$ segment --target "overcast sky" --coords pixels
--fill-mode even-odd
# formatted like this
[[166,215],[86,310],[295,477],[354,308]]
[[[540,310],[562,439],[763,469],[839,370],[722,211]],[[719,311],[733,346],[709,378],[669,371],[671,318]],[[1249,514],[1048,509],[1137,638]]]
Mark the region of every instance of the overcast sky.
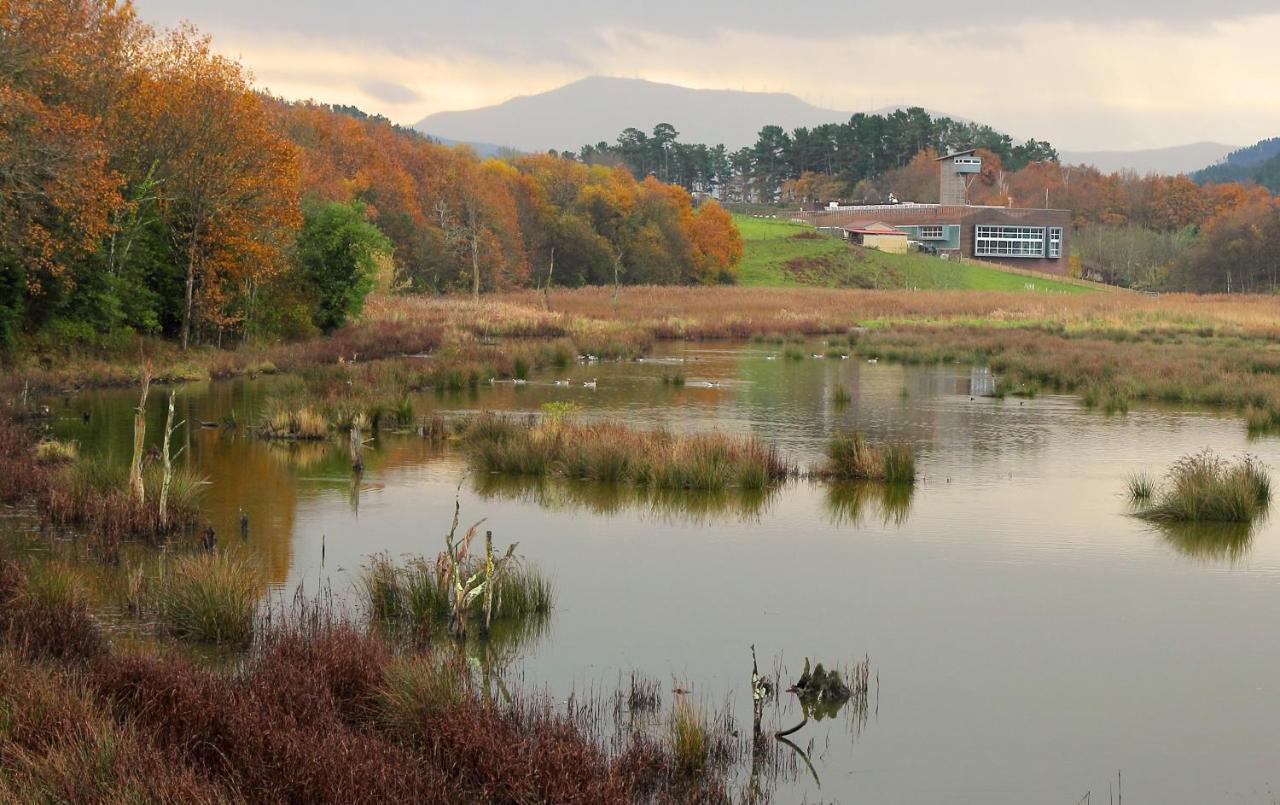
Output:
[[212,36],[219,51],[238,57],[254,72],[259,86],[285,97],[351,103],[408,125],[435,111],[471,108],[557,87],[587,75],[638,77],[702,88],[786,91],[823,107],[853,112],[906,103],[992,124],[1017,136],[1047,138],[1061,149],[1141,148],[1210,140],[1241,145],[1280,134],[1280,9],[1275,0],[1023,0],[1017,4],[1000,0],[824,3],[753,0],[634,0],[624,3],[571,0],[452,0],[368,0],[338,3],[315,0],[134,0],[143,19],[163,27],[187,19]]

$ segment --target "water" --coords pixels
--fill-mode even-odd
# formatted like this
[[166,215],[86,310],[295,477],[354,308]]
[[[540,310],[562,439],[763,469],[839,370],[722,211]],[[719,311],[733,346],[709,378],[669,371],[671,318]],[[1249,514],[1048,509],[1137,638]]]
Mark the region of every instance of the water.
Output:
[[[206,503],[223,542],[238,540],[238,512],[250,513],[249,547],[267,569],[273,596],[327,584],[346,594],[366,557],[374,552],[436,554],[460,483],[463,520],[485,519],[499,545],[519,541],[519,553],[554,576],[557,603],[545,635],[527,646],[519,667],[525,683],[563,696],[572,690],[611,689],[634,669],[661,680],[667,707],[675,683],[712,708],[730,706],[740,729],[751,729],[750,645],[770,669],[779,657],[793,681],[806,656],[829,663],[872,658],[871,710],[864,725],[850,718],[811,722],[792,739],[809,747],[820,786],[802,769],[780,781],[776,801],[998,803],[1103,801],[1119,770],[1132,802],[1271,802],[1280,782],[1280,642],[1271,630],[1280,619],[1280,526],[1266,521],[1244,536],[1168,535],[1128,516],[1123,481],[1134,470],[1161,471],[1181,455],[1209,446],[1227,456],[1249,451],[1280,467],[1280,439],[1248,441],[1242,421],[1214,412],[1143,408],[1117,418],[1085,410],[1069,397],[998,401],[973,395],[990,377],[964,366],[918,368],[835,359],[789,361],[776,348],[667,345],[647,362],[583,366],[465,395],[418,397],[416,411],[537,410],[545,401],[575,401],[587,416],[619,419],[632,424],[756,434],[804,466],[817,461],[825,438],[838,426],[858,426],[875,439],[904,438],[914,445],[923,479],[907,497],[796,481],[764,497],[668,495],[653,499],[582,484],[534,484],[466,476],[464,457],[409,436],[385,434],[369,447],[363,479],[353,484],[342,445],[271,445],[222,428],[195,428],[188,438],[190,462],[212,480]],[[59,433],[82,440],[84,452],[126,457],[135,393],[110,391],[53,401]],[[179,391],[179,417],[217,422],[231,412],[247,423],[275,380],[264,378],[194,386]],[[768,714],[766,728],[790,727],[798,718],[793,710]],[[153,434],[163,426],[163,394],[154,394],[150,412]],[[843,409],[830,402],[835,382],[851,389],[853,402]],[[689,380],[683,389],[662,384],[661,376],[680,370]]]

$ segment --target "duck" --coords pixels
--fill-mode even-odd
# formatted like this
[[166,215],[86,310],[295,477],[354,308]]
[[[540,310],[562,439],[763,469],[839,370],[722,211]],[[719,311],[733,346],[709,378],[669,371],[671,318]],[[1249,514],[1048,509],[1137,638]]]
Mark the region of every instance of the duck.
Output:
[[878,359],[876,358],[869,358],[867,362],[867,363],[872,364],[878,364]]
[[820,359],[824,356],[823,355],[819,353],[813,353],[812,358],[816,359]]
[[515,385],[525,385],[528,381],[525,379],[520,378],[516,378],[511,381]]
[[597,386],[597,381],[594,377],[591,381],[585,381],[582,385],[586,388],[595,389]]
[[768,361],[773,361],[777,360],[777,356],[775,355],[770,355],[765,358]]
[[847,354],[843,354],[839,356],[841,360],[846,360],[850,357]]
[[553,385],[558,386],[568,386],[570,382],[566,379],[558,379],[553,382]]

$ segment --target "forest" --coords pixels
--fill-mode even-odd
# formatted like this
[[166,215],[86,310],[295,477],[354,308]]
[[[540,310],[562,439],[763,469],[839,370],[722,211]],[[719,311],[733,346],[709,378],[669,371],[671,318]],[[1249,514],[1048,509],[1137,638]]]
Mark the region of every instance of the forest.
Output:
[[138,333],[164,335],[186,345],[305,335],[333,330],[357,312],[369,289],[482,292],[529,286],[631,283],[731,283],[743,246],[729,215],[712,201],[695,208],[685,189],[621,170],[542,155],[484,161],[466,149],[452,149],[355,109],[281,100],[258,93],[240,63],[217,54],[208,38],[189,25],[160,32],[141,22],[130,3],[0,0],[0,350],[11,351],[25,341],[46,345],[117,342]]
[[1229,180],[1207,170],[1194,177],[1102,172],[1092,166],[1060,164],[1056,150],[1047,142],[1032,139],[1021,144],[987,126],[933,117],[918,107],[883,115],[854,115],[849,122],[787,132],[775,124],[762,127],[756,145],[731,153],[723,147],[680,143],[674,126],[660,122],[649,135],[633,127],[621,132],[616,143],[582,147],[574,156],[589,164],[626,167],[634,176],[652,175],[681,185],[693,192],[713,192],[728,202],[751,207],[811,207],[833,201],[856,204],[938,202],[938,156],[974,147],[983,158],[983,168],[969,188],[969,204],[1070,209],[1076,230],[1072,274],[1116,285],[1147,290],[1210,292],[1255,292],[1280,290],[1280,205],[1265,181],[1239,176]]

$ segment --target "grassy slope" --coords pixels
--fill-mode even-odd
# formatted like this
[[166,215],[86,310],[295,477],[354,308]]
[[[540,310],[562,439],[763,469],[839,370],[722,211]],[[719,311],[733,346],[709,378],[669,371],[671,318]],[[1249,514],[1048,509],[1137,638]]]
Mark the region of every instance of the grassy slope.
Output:
[[[872,250],[853,250],[835,238],[807,239],[794,236],[814,230],[805,225],[746,216],[734,216],[744,239],[745,253],[740,267],[739,284],[744,286],[795,287],[806,285],[850,286],[855,287],[1021,291],[1026,290],[1080,294],[1089,290],[1085,286],[1017,273],[982,264],[953,262],[918,253],[895,255]],[[787,261],[798,259],[812,266],[803,277],[786,268]]]

